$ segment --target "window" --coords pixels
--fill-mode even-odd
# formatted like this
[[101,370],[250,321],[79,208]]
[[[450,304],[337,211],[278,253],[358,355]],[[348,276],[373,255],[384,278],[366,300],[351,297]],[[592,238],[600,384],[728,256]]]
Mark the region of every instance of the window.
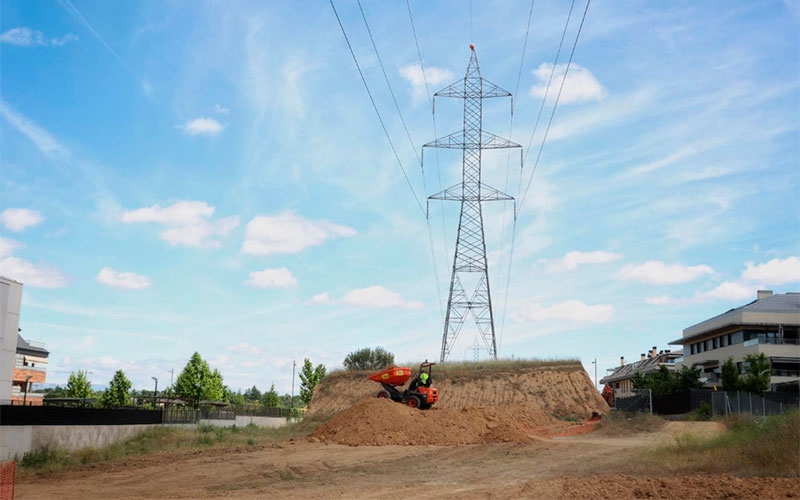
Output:
[[713,349],[717,349],[719,347],[718,342],[718,338],[716,337],[712,339],[712,347]]
[[744,332],[742,331],[738,331],[732,334],[732,340],[731,344],[734,344],[743,343],[745,339],[744,338]]

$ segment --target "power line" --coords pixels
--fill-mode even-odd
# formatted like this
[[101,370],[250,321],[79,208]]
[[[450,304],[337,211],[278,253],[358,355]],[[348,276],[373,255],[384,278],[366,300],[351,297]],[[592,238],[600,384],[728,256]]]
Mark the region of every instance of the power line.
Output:
[[574,56],[579,39],[586,17],[591,0],[587,1],[571,52],[554,105],[533,167],[524,195],[520,201],[519,212],[527,196],[536,168],[537,167],[557,108],[563,90],[570,66]]
[[[502,343],[506,315],[510,283],[511,271],[515,238],[516,224],[516,211],[515,209],[512,230],[512,235],[511,248],[509,252],[509,259],[503,306],[503,311],[498,339],[498,349]],[[535,0],[531,0],[520,62],[514,94],[517,97],[522,74],[532,18],[533,11]],[[500,255],[503,255],[503,247],[505,228],[505,209],[503,214],[500,244]],[[510,149],[507,156],[506,176],[505,183],[505,191],[508,191],[510,164]],[[510,124],[508,137],[511,137],[513,129],[513,100],[512,102],[512,112],[510,118]],[[498,271],[498,277],[503,273],[501,267]],[[521,177],[522,173],[520,168],[520,186],[522,181]]]
[[[424,84],[429,103],[431,107],[434,137],[438,137],[434,105],[426,75],[412,12],[409,0],[406,0],[407,10],[417,53]],[[438,266],[436,262],[431,223],[429,217],[426,217],[428,228],[430,246],[434,269],[435,279],[440,310],[444,319],[444,306],[441,299],[442,295],[438,275]],[[444,213],[442,210],[441,215],[443,242],[445,249],[445,255],[449,254]],[[436,153],[438,191],[442,190],[441,168],[440,163],[439,152],[437,148]],[[420,163],[423,180],[423,186],[425,183],[424,161]]]
[[[394,104],[412,149],[416,156],[418,163],[422,163],[416,147],[412,139],[408,128],[391,85],[383,63],[367,20],[360,0],[358,0],[357,3],[363,20],[371,41],[375,53]],[[425,181],[423,175],[423,186],[426,192],[428,192],[424,185]]]
[[339,15],[334,4],[333,0],[330,0],[330,3],[347,45],[358,71],[367,93],[369,97],[370,101],[392,150],[398,164],[417,204],[424,216],[427,216],[426,212],[421,203],[401,161],[376,104],[360,66]]

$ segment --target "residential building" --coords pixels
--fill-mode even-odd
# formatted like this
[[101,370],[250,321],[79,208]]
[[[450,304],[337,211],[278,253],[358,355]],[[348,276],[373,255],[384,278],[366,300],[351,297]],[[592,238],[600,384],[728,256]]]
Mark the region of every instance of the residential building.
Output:
[[755,301],[733,309],[683,330],[683,337],[669,343],[683,346],[684,357],[677,362],[688,366],[697,365],[704,371],[701,379],[708,386],[716,385],[719,381],[722,364],[730,357],[742,373],[746,355],[763,353],[770,361],[772,373],[771,385],[790,386],[800,384],[800,292],[775,294],[770,290],[759,290]]
[[637,373],[646,374],[658,370],[661,366],[665,366],[671,371],[675,371],[675,363],[683,354],[679,351],[663,350],[659,351],[655,345],[647,354],[641,352],[639,361],[625,364],[625,357],[620,357],[620,366],[613,369],[608,369],[612,372],[600,380],[600,384],[605,386],[603,393],[608,403],[611,403],[607,395],[613,395],[624,398],[632,395],[633,385],[633,379]]
[[31,392],[33,384],[41,384],[46,382],[46,375],[49,353],[41,342],[27,341],[18,334],[11,398],[13,404],[42,405],[42,394],[35,394]]
[[12,385],[14,377],[15,356],[16,352],[22,294],[22,284],[8,278],[0,276],[0,404],[11,404]]

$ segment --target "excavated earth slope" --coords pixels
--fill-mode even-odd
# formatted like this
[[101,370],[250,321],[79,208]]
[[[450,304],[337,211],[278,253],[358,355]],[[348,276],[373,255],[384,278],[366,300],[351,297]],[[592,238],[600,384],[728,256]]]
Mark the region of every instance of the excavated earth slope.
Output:
[[439,389],[440,401],[429,411],[416,410],[401,404],[374,398],[381,386],[367,379],[368,372],[335,372],[326,377],[315,389],[306,418],[325,422],[309,435],[309,440],[351,445],[411,445],[430,444],[441,445],[474,444],[490,442],[521,442],[563,432],[574,425],[564,419],[587,419],[593,412],[606,413],[608,408],[580,364],[576,362],[515,369],[491,370],[483,366],[470,375],[447,376],[446,372],[438,374],[434,368],[433,385]]

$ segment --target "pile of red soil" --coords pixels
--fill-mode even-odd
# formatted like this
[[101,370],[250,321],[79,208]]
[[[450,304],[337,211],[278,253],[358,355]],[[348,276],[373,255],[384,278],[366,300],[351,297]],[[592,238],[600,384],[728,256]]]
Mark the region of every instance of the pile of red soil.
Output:
[[524,442],[538,439],[542,436],[560,434],[573,425],[556,418],[539,408],[526,404],[514,404],[495,406],[477,406],[458,409],[435,407],[429,410],[418,410],[386,399],[366,398],[340,413],[314,430],[308,437],[309,441],[341,444],[353,446],[369,445],[373,446],[388,445],[451,445],[478,444],[492,442]]

